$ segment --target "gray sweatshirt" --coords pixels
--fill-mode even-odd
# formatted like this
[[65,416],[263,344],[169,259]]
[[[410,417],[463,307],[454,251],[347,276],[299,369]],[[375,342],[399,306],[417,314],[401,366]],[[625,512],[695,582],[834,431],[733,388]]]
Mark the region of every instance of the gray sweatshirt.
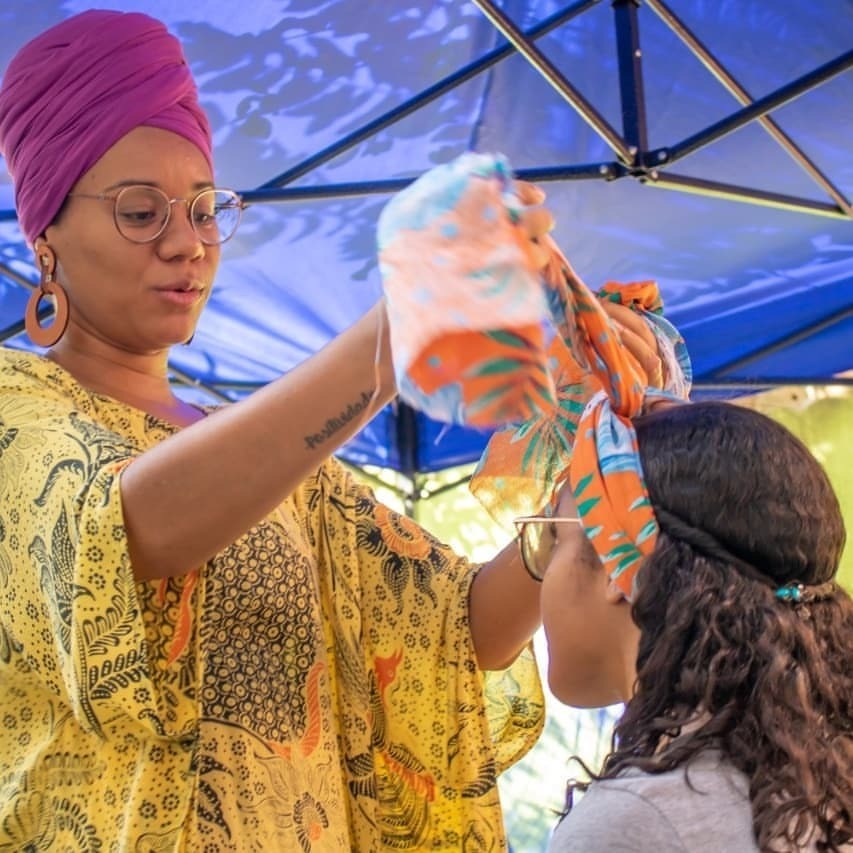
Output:
[[693,789],[687,784],[684,767],[659,774],[650,774],[634,769],[627,770],[617,778],[593,783],[569,814],[556,827],[549,848],[550,853],[719,853],[759,853],[753,833],[747,778],[721,758],[717,752],[699,755],[690,766],[689,776]]

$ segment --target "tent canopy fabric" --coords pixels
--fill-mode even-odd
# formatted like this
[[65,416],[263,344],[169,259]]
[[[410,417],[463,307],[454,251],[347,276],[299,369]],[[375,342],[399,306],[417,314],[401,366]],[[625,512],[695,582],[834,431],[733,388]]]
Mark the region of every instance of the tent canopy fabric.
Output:
[[[853,132],[853,3],[849,0],[607,0],[473,0],[268,0],[236,6],[228,0],[178,4],[163,0],[111,0],[112,8],[143,11],[162,19],[183,41],[214,129],[218,183],[238,189],[251,204],[237,237],[226,247],[215,290],[193,343],[172,353],[175,378],[211,394],[235,399],[298,364],[362,314],[380,295],[375,243],[376,219],[390,192],[468,149],[503,152],[521,175],[541,182],[557,219],[556,238],[587,282],[657,278],[671,318],[686,335],[700,388],[824,381],[853,367],[853,158],[849,147]],[[389,407],[343,451],[346,458],[415,474],[477,459],[487,435],[435,423],[401,406]],[[11,184],[4,170],[0,183],[0,336],[12,346],[30,346],[22,332],[23,307],[36,276],[28,248],[15,222]],[[0,75],[18,46],[51,24],[89,7],[81,0],[6,0],[1,9]]]

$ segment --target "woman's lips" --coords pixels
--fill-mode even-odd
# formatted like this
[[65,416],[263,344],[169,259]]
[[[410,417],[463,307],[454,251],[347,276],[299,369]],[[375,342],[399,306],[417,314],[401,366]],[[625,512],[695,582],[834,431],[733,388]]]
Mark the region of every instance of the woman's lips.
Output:
[[156,291],[160,297],[172,304],[183,307],[188,307],[193,305],[202,298],[203,289],[189,284],[175,284],[175,285],[159,288]]

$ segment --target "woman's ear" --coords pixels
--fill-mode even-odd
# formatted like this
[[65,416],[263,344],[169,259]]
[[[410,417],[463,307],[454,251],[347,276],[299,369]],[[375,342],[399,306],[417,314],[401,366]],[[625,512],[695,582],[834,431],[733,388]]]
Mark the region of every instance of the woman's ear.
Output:
[[49,268],[52,271],[55,264],[55,255],[52,249],[48,244],[44,235],[36,238],[33,244],[33,250],[36,266],[40,271],[45,268]]

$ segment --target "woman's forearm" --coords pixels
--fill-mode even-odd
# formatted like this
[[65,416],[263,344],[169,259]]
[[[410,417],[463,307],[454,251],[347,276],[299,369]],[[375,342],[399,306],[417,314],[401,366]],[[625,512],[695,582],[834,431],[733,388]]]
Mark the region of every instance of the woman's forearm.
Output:
[[[394,389],[383,304],[379,304],[315,356],[237,405],[230,406],[189,427],[138,457],[123,473],[121,483],[124,516],[134,574],[140,580],[179,575],[201,565],[259,521],[297,487],[299,483],[393,397]],[[383,337],[378,377],[374,363],[379,335]],[[381,387],[374,396],[378,378]]]
[[469,616],[473,641],[480,669],[493,670],[505,668],[515,659],[533,635],[541,622],[540,607],[541,585],[532,579],[523,567],[517,543],[513,541],[490,562],[481,567],[472,584],[469,602]]

